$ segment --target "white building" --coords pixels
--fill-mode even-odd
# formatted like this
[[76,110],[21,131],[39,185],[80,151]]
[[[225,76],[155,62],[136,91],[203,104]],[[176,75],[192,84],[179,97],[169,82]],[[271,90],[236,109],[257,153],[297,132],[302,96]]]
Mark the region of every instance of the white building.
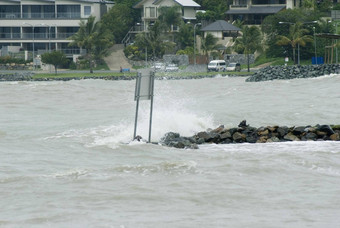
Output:
[[162,7],[166,7],[179,6],[180,8],[182,17],[184,21],[196,20],[196,10],[200,8],[200,5],[195,2],[191,0],[143,0],[135,4],[134,8],[139,9],[141,9],[141,19],[142,23],[144,26],[144,30],[146,30],[149,24],[155,22],[159,16],[158,8]]
[[79,48],[67,46],[71,41],[66,39],[78,31],[80,21],[86,19],[91,15],[95,16],[97,20],[113,6],[113,1],[93,0],[0,0],[0,48],[10,46],[16,46],[24,50],[34,51],[35,55],[43,53],[50,50],[60,50],[64,52],[70,57],[73,55],[80,54]]

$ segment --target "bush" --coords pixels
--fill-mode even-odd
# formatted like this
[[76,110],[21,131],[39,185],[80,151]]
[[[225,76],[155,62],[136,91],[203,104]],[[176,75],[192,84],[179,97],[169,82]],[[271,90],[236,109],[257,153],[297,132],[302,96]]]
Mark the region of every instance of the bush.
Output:
[[14,63],[19,64],[24,64],[30,61],[25,61],[24,59],[18,58],[14,58],[10,56],[2,56],[4,57],[0,57],[0,64]]

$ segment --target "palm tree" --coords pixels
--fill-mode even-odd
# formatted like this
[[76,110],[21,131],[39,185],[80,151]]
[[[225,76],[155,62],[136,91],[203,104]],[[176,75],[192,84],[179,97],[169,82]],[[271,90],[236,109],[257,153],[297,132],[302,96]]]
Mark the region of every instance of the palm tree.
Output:
[[247,55],[247,57],[248,73],[250,70],[250,66],[249,55],[254,53],[254,52],[262,50],[262,36],[260,31],[258,27],[253,26],[249,27],[245,25],[242,29],[242,36],[236,39],[235,44],[232,48],[238,53],[242,53]]
[[211,51],[217,48],[217,41],[219,40],[210,33],[209,33],[204,37],[203,35],[201,38],[201,48],[206,57],[207,62],[208,60],[210,50]]
[[166,27],[168,32],[170,32],[172,26],[179,26],[182,20],[180,11],[180,7],[175,5],[176,6],[168,7],[164,7],[164,6],[159,8],[159,15],[160,13],[159,19]]
[[293,51],[293,58],[295,64],[296,62],[295,54],[296,52],[296,46],[298,45],[305,46],[307,42],[313,42],[313,38],[309,35],[304,35],[309,32],[307,29],[302,28],[303,23],[299,22],[296,23],[291,25],[289,29],[289,34],[286,36],[282,35],[278,35],[276,44],[284,46],[285,45],[289,45],[292,47]]
[[79,25],[80,27],[77,33],[67,39],[74,40],[68,46],[77,46],[86,50],[86,57],[89,62],[90,68],[90,73],[93,73],[93,64],[95,60],[100,58],[106,55],[108,48],[112,46],[114,42],[113,43],[114,38],[112,34],[106,29],[102,28],[100,22],[95,22],[95,16],[90,16],[87,21],[81,21]]

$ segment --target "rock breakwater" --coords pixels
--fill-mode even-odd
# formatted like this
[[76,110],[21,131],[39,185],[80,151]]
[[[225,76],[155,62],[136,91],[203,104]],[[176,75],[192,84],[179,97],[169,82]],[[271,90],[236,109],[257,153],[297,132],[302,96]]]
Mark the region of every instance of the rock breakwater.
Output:
[[199,144],[205,144],[209,143],[220,144],[243,143],[265,143],[276,142],[299,141],[325,141],[329,140],[336,141],[340,141],[340,125],[327,125],[305,126],[295,126],[291,127],[283,126],[271,126],[255,128],[247,125],[244,119],[237,127],[231,128],[226,128],[222,125],[215,129],[200,132],[190,137],[184,137],[177,133],[172,132],[166,133],[164,137],[160,141],[161,145],[178,148],[186,148],[197,149]]
[[33,75],[34,75],[34,73],[28,72],[24,72],[20,73],[6,74],[0,74],[0,81],[29,81],[31,80]]
[[273,80],[284,80],[298,78],[311,78],[316,77],[333,74],[340,74],[340,64],[321,64],[319,65],[305,65],[283,66],[269,66],[261,69],[246,79],[247,82],[255,82]]

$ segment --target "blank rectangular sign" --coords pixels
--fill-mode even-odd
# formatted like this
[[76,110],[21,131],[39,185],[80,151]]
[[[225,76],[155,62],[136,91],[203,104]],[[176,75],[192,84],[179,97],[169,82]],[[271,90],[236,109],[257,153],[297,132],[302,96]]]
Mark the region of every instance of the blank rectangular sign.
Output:
[[142,69],[138,71],[138,74],[136,82],[135,97],[135,101],[139,97],[140,100],[150,100],[152,95],[152,90],[153,76],[152,78],[153,71],[149,69]]

